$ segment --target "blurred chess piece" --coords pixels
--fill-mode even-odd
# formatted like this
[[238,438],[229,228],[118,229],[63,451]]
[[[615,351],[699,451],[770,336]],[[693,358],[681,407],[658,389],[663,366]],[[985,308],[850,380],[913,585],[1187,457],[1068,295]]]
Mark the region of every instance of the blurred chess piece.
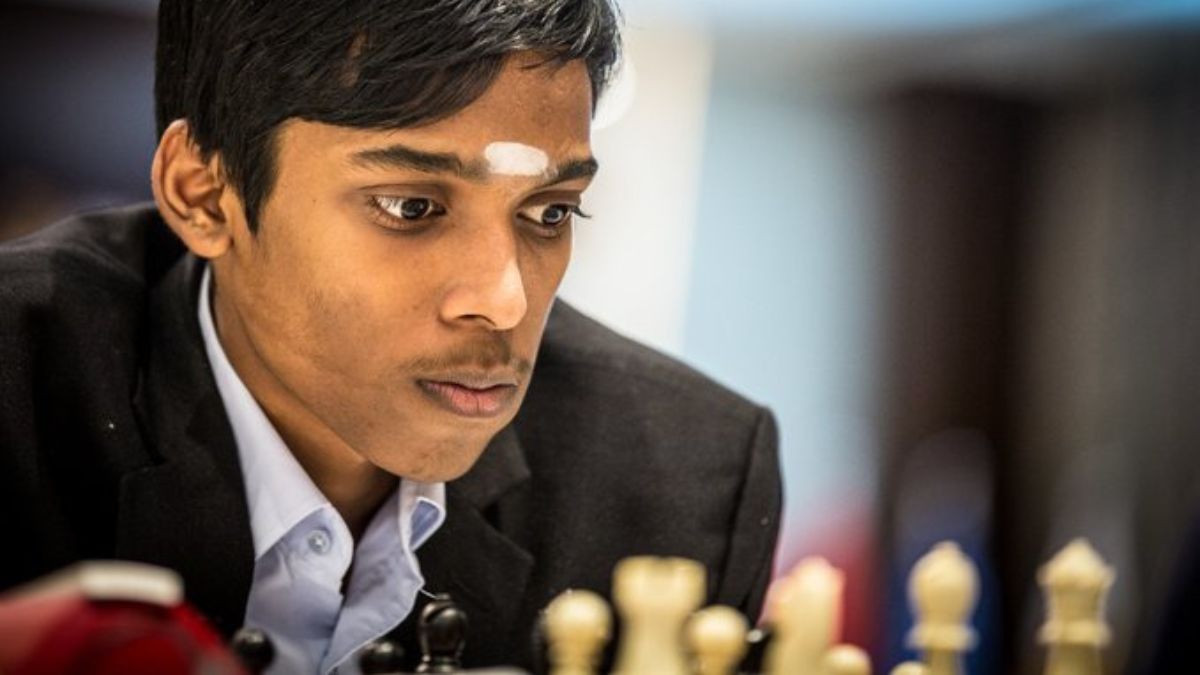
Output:
[[620,675],[687,675],[689,670],[682,643],[683,626],[687,618],[703,601],[705,590],[705,570],[698,562],[680,558],[632,557],[619,562],[614,572],[613,597],[622,621],[622,636],[614,672]]
[[1110,641],[1110,630],[1103,617],[1107,593],[1116,576],[1085,539],[1075,539],[1039,570],[1038,581],[1046,598],[1047,616],[1038,633],[1038,643],[1048,646],[1045,675],[1101,675],[1101,651]]
[[611,614],[607,604],[598,594],[585,590],[568,590],[555,598],[546,608],[542,625],[546,642],[551,675],[592,675],[602,652],[611,635]]
[[371,642],[362,649],[358,659],[359,668],[362,675],[394,675],[403,672],[405,654],[403,648],[394,640],[385,637]]
[[964,671],[962,655],[975,646],[976,636],[969,623],[978,598],[978,572],[973,562],[953,542],[941,542],[917,562],[909,578],[909,594],[917,622],[908,635],[909,644],[921,651],[930,675],[962,675]]
[[759,673],[764,672],[765,655],[773,640],[774,635],[768,626],[760,626],[749,631],[746,636],[746,652],[738,668],[738,673]]
[[276,649],[266,633],[258,628],[243,627],[236,632],[230,643],[231,649],[245,668],[253,675],[264,673],[274,660]]
[[834,642],[839,631],[844,574],[823,558],[811,557],[802,560],[783,578],[778,581],[769,596],[767,619],[771,625],[773,636],[765,654],[764,672],[768,675],[817,675],[824,654]]
[[43,675],[49,673],[71,673],[75,675],[181,675],[185,673],[204,673],[208,675],[244,675],[245,669],[218,635],[198,613],[183,601],[183,584],[178,574],[168,569],[125,561],[88,561],[74,565],[0,595],[0,671],[7,675]]
[[871,675],[871,666],[869,656],[860,648],[847,644],[839,644],[826,651],[821,660],[819,671],[820,675]]
[[898,664],[890,673],[890,675],[929,675],[929,670],[924,664],[913,661],[908,661]]
[[452,600],[449,595],[439,594],[424,607],[418,621],[418,637],[422,653],[422,658],[416,673],[455,673],[461,669],[461,658],[465,645],[467,629],[467,616]]
[[733,608],[718,605],[705,608],[694,614],[688,621],[686,631],[686,642],[693,659],[693,672],[697,675],[733,675],[747,650],[747,638],[748,626],[745,618]]

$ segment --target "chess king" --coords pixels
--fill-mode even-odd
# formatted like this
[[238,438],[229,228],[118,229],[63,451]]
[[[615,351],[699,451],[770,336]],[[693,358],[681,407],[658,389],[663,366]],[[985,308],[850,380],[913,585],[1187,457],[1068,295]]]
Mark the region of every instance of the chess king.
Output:
[[360,647],[386,633],[408,642],[426,596],[449,593],[470,618],[465,665],[526,664],[537,611],[568,586],[609,594],[612,567],[634,553],[694,558],[709,572],[703,604],[721,603],[757,617],[770,571],[781,500],[773,416],[684,366],[621,337],[556,299],[585,190],[598,167],[589,145],[590,119],[618,55],[617,16],[606,0],[262,0],[164,0],[160,8],[155,96],[160,140],[149,171],[155,203],[73,218],[0,248],[0,493],[7,542],[0,560],[0,587],[8,588],[82,559],[126,559],[166,566],[182,575],[186,596],[227,636],[243,625],[265,630],[276,646],[275,672],[353,672]]

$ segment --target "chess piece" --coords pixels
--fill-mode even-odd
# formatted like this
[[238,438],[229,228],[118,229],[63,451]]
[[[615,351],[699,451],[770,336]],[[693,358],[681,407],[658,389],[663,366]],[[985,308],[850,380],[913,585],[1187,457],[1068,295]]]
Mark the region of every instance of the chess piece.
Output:
[[467,615],[453,603],[449,595],[440,594],[424,607],[418,621],[418,634],[422,655],[421,662],[417,669],[417,673],[453,673],[461,670],[461,656],[465,645],[467,626]]
[[746,638],[748,627],[746,620],[738,611],[726,606],[712,606],[695,613],[689,620],[686,627],[686,641],[694,663],[693,672],[697,675],[730,675],[735,672],[738,665],[747,650]]
[[1102,671],[1100,651],[1110,642],[1110,630],[1104,619],[1104,609],[1107,593],[1116,576],[1085,539],[1075,539],[1038,571],[1038,582],[1046,596],[1047,618],[1038,631],[1038,643],[1048,646],[1045,675],[1100,675]]
[[608,606],[599,595],[585,590],[569,590],[557,596],[547,607],[542,622],[547,648],[551,675],[592,675],[602,650],[610,637],[611,627],[611,616]]
[[830,648],[822,658],[819,671],[821,675],[871,675],[871,664],[868,655],[861,648],[847,644],[841,644]]
[[800,561],[787,576],[779,580],[770,593],[767,619],[771,624],[774,635],[770,646],[766,651],[764,664],[767,675],[816,675],[819,671],[821,659],[834,641],[840,629],[841,600],[844,583],[844,574],[823,558],[811,557]]
[[404,667],[404,649],[395,641],[388,638],[382,638],[366,645],[360,653],[358,661],[360,671],[364,675],[391,675],[401,673]]
[[682,629],[688,615],[702,603],[705,591],[705,570],[698,562],[680,558],[632,557],[619,562],[614,572],[613,596],[622,620],[622,638],[618,653],[615,671],[618,675],[686,675],[689,669],[682,646]]
[[976,635],[968,623],[978,598],[978,573],[972,561],[953,542],[941,542],[917,562],[909,578],[909,596],[917,620],[908,637],[910,645],[921,651],[930,675],[963,675],[962,654],[974,647]]
[[759,673],[764,672],[765,655],[773,640],[774,635],[769,627],[758,627],[749,631],[746,636],[746,653],[738,668],[738,673]]
[[899,664],[891,671],[890,675],[929,675],[929,670],[925,665],[919,662],[912,661],[908,661]]
[[236,632],[231,641],[230,646],[232,650],[246,669],[254,675],[258,675],[266,671],[273,661],[275,656],[275,650],[273,644],[265,632],[259,629],[244,627]]
[[[249,650],[253,664],[241,665],[234,650],[241,641],[228,646],[201,615],[183,600],[183,584],[179,573],[152,565],[123,561],[84,561],[0,593],[0,672],[9,675],[52,673],[117,673],[121,675],[137,673],[247,673],[269,645],[262,633]],[[270,662],[269,652],[263,661]]]

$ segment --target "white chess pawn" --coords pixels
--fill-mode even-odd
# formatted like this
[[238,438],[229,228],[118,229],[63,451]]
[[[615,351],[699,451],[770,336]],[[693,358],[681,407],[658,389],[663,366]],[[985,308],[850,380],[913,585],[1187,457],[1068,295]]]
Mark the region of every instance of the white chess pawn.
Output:
[[913,661],[908,661],[899,664],[891,671],[890,675],[929,675],[929,670],[924,664]]
[[837,637],[840,628],[842,593],[844,585],[844,574],[822,557],[810,557],[802,560],[783,578],[778,581],[769,596],[767,619],[773,629],[773,636],[765,654],[764,669],[767,675],[818,675],[822,657]]
[[738,611],[726,606],[711,606],[696,613],[689,619],[686,630],[687,644],[693,658],[694,667],[693,672],[697,675],[730,675],[735,672],[747,649],[746,637],[748,630],[747,621]]
[[978,573],[972,561],[953,542],[941,542],[917,562],[910,576],[908,588],[910,601],[917,621],[907,637],[910,645],[921,651],[930,675],[963,675],[962,654],[974,647],[976,635],[968,623],[978,599]]
[[1115,578],[1115,573],[1100,557],[1085,539],[1075,539],[1039,570],[1038,581],[1046,598],[1047,618],[1038,631],[1038,642],[1048,647],[1045,675],[1100,675],[1102,671],[1100,652],[1110,642],[1110,630],[1104,619],[1104,607],[1107,593]]
[[839,644],[827,650],[821,661],[820,670],[820,675],[871,675],[871,664],[868,655],[861,649],[855,646],[847,644]]
[[601,652],[610,637],[611,627],[611,616],[608,606],[600,596],[587,590],[568,590],[555,598],[546,608],[543,622],[551,668],[550,675],[592,675]]
[[682,642],[683,626],[687,618],[703,601],[705,590],[705,569],[695,561],[677,558],[633,557],[620,561],[614,572],[613,596],[622,620],[622,632],[615,670],[616,675],[687,675],[689,669]]

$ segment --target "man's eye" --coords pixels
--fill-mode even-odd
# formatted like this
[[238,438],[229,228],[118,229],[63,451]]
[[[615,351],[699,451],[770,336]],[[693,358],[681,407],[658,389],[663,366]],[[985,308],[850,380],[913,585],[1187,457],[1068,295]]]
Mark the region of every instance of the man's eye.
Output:
[[569,204],[548,204],[539,206],[530,207],[520,212],[521,217],[534,223],[552,229],[560,228],[568,222],[573,214],[585,218],[589,218],[577,205]]
[[437,202],[428,198],[419,198],[377,196],[372,198],[378,208],[389,215],[398,219],[409,221],[419,220],[445,214],[445,208]]

